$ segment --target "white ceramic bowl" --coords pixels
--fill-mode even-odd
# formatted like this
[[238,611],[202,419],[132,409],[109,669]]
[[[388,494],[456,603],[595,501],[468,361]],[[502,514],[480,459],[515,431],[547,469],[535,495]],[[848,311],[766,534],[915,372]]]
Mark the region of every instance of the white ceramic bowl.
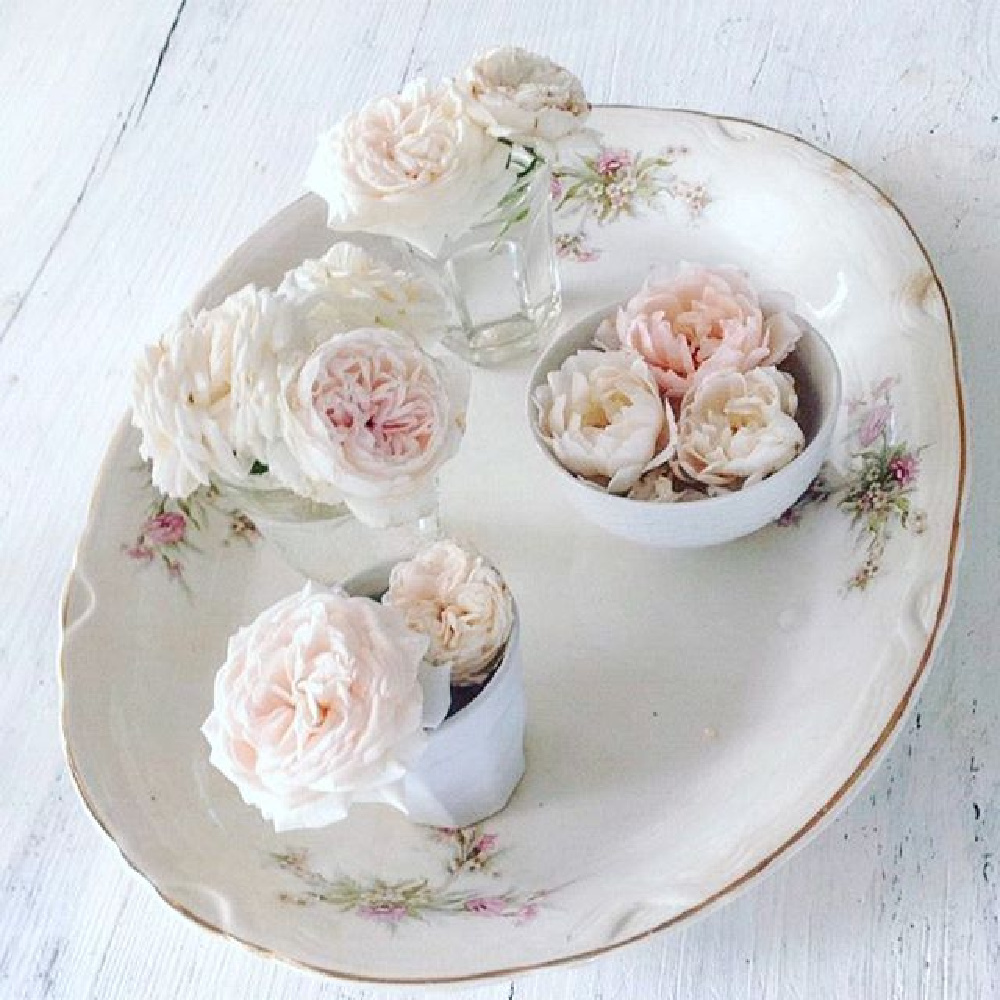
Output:
[[682,503],[655,503],[610,494],[567,471],[556,459],[539,432],[534,394],[537,387],[545,383],[547,375],[580,349],[591,347],[600,320],[615,313],[617,306],[589,316],[553,341],[540,357],[529,380],[527,403],[528,417],[535,440],[572,502],[584,516],[609,532],[642,544],[667,548],[692,548],[719,544],[750,534],[779,517],[802,495],[819,471],[831,443],[841,401],[841,374],[830,346],[816,330],[803,322],[804,332],[794,352],[780,367],[794,374],[799,402],[797,418],[805,433],[806,447],[792,462],[755,485],[730,494]]

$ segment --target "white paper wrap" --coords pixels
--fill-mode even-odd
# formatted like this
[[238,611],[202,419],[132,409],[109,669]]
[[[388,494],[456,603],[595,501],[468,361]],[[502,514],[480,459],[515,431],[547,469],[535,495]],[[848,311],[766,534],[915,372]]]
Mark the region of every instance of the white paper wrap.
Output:
[[[515,601],[513,626],[500,664],[480,693],[467,705],[435,727],[441,714],[424,712],[429,735],[426,748],[404,777],[401,801],[394,802],[413,822],[430,826],[459,828],[474,824],[503,809],[523,775],[525,766],[524,745],[526,706],[519,636],[519,616]],[[350,593],[379,597],[387,588],[391,564],[384,563],[346,580],[342,586]],[[438,682],[424,680],[425,698],[431,696]]]
[[429,734],[429,740],[425,751],[405,776],[403,800],[408,817],[414,822],[441,827],[465,827],[480,821],[503,808],[523,774],[525,765],[523,747],[526,709],[517,615],[501,664],[475,699]]

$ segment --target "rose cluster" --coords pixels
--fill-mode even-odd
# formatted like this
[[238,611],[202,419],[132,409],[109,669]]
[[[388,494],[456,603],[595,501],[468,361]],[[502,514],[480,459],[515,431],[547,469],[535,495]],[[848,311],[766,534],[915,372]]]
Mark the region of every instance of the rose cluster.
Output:
[[406,240],[435,257],[446,242],[460,236],[488,212],[512,201],[528,175],[569,137],[581,133],[590,108],[579,80],[572,73],[547,59],[518,48],[501,48],[483,55],[456,78],[433,85],[421,78],[410,83],[398,94],[381,98],[344,118],[320,138],[306,177],[307,186],[328,202],[330,228],[378,233]]
[[757,482],[789,463],[804,447],[804,434],[795,419],[798,403],[793,376],[777,367],[793,350],[803,330],[784,300],[759,296],[742,272],[685,266],[677,274],[653,273],[633,298],[597,329],[595,347],[572,354],[535,392],[539,431],[558,461],[569,471],[614,494],[640,500],[668,502],[733,491]]
[[389,588],[381,602],[371,597],[316,590],[312,584],[263,611],[253,622],[230,638],[226,659],[215,678],[213,709],[201,729],[211,748],[210,760],[278,830],[323,826],[344,818],[353,802],[380,801],[403,807],[403,780],[432,737],[425,730],[441,719],[428,720],[424,689],[433,690],[433,675],[450,668],[452,685],[483,685],[497,665],[512,633],[513,598],[495,567],[450,541],[442,541],[393,568]]
[[137,362],[133,390],[133,422],[142,433],[141,453],[152,465],[153,483],[165,494],[180,498],[209,483],[288,489],[313,501],[347,504],[358,518],[375,525],[395,523],[421,513],[438,467],[455,453],[464,429],[468,374],[458,362],[433,356],[426,351],[444,329],[444,303],[435,284],[411,273],[395,269],[350,243],[337,243],[320,259],[308,260],[289,272],[276,290],[245,286],[215,307],[181,317]]

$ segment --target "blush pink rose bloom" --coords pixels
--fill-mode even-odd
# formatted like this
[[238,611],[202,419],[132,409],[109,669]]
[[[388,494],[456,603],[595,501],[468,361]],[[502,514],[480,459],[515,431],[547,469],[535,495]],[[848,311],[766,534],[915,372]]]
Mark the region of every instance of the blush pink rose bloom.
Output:
[[464,432],[468,385],[467,368],[451,358],[431,358],[410,338],[393,330],[364,328],[337,336],[318,348],[295,375],[283,398],[283,434],[269,458],[271,471],[290,488],[322,502],[345,502],[359,520],[377,527],[405,523],[433,511],[435,503],[435,475],[442,464],[455,454]]
[[245,802],[255,807],[280,831],[323,826],[342,819],[354,801],[382,801],[399,804],[405,770],[424,750],[426,739],[422,730],[423,696],[418,674],[428,641],[408,628],[402,614],[371,599],[316,591],[310,586],[276,603],[230,639],[226,660],[215,678],[214,706],[202,730],[211,747],[210,762],[235,784]]
[[597,339],[608,345],[616,344],[636,352],[649,363],[661,392],[673,399],[680,399],[697,380],[718,371],[747,371],[755,367],[777,365],[791,352],[802,332],[798,324],[784,308],[765,308],[743,273],[731,270],[713,270],[687,265],[676,275],[651,274],[637,294],[611,319],[603,321]]

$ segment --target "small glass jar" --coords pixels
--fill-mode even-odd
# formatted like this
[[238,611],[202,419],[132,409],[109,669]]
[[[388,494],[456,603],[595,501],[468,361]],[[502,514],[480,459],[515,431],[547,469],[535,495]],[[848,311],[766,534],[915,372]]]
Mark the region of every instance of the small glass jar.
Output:
[[529,353],[539,348],[544,334],[553,326],[561,311],[561,294],[553,231],[550,169],[543,160],[533,156],[518,166],[517,180],[499,204],[462,235],[447,241],[435,260],[448,290],[452,312],[445,342],[456,354],[475,364],[489,366]]
[[358,520],[344,503],[330,504],[314,501],[282,488],[242,486],[220,483],[217,487],[222,497],[250,517],[262,537],[275,548],[292,568],[306,577],[324,585],[333,585],[355,575],[374,561],[394,562],[409,558],[426,545],[439,538],[440,532],[436,503],[413,520],[382,527],[372,527]]

